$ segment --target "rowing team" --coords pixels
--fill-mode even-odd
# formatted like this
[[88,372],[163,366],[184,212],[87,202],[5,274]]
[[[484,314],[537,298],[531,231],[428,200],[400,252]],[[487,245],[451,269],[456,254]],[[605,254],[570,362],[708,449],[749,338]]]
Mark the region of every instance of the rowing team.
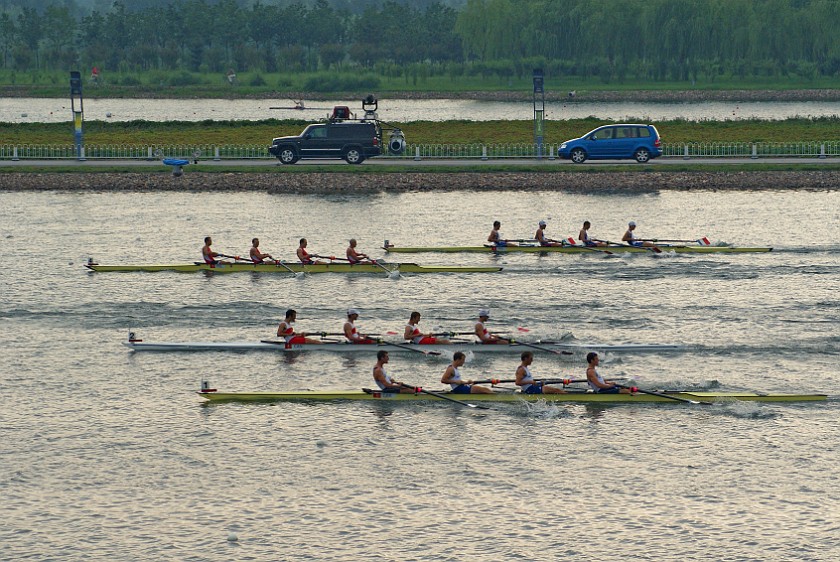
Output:
[[[335,260],[346,261],[352,264],[371,264],[376,263],[368,255],[360,252],[356,249],[357,241],[351,238],[345,253],[347,258],[326,257],[308,253],[307,248],[308,243],[306,238],[301,238],[296,253],[300,262],[305,265],[322,265],[328,262],[320,261],[316,258],[327,259],[331,261]],[[219,264],[218,258],[227,258],[241,261],[241,257],[215,252],[212,248],[212,237],[208,236],[204,240],[204,245],[201,251],[204,262],[210,264]],[[281,260],[275,259],[271,254],[263,252],[259,249],[260,242],[258,238],[253,238],[249,254],[250,261],[255,264],[270,263],[267,259],[277,263]]]
[[[547,224],[545,220],[540,220],[533,239],[541,246],[554,247],[569,245],[577,245],[572,237],[562,240],[555,240],[546,236],[545,231]],[[631,246],[656,248],[655,240],[639,238],[635,231],[637,222],[629,221],[627,229],[620,240],[625,244]],[[578,236],[579,243],[589,247],[603,247],[617,243],[595,238],[588,232],[591,226],[590,221],[584,221]],[[495,246],[517,246],[516,241],[505,239],[500,232],[501,225],[500,221],[494,221],[491,233],[486,240]],[[703,245],[709,245],[709,241],[704,238],[696,241]]]
[[[562,388],[547,384],[548,379],[536,379],[531,371],[534,355],[532,351],[524,351],[520,357],[521,361],[515,372],[515,378],[511,381],[500,381],[492,379],[484,382],[495,384],[499,382],[514,382],[523,394],[564,394],[568,392]],[[493,394],[493,389],[477,384],[472,380],[463,380],[459,371],[466,361],[466,355],[459,351],[454,353],[452,361],[445,370],[440,380],[441,383],[450,385],[450,394]],[[590,352],[587,356],[586,382],[594,393],[632,393],[635,389],[624,387],[604,378],[598,373],[599,357],[597,352]],[[389,363],[389,352],[382,350],[377,353],[377,362],[373,369],[373,379],[382,392],[394,392],[417,393],[417,388],[392,378],[386,373],[385,365]],[[569,380],[557,380],[565,385]]]
[[[422,314],[416,311],[411,313],[410,318],[404,329],[404,339],[414,344],[431,345],[450,345],[451,341],[439,337],[433,333],[423,333],[418,326]],[[293,325],[297,317],[297,312],[293,308],[286,311],[284,320],[279,323],[276,336],[284,338],[287,344],[309,344],[324,343],[320,340],[308,338],[305,332],[296,332]],[[347,321],[343,324],[342,334],[350,344],[375,344],[379,342],[368,335],[360,333],[355,324],[359,316],[359,310],[351,308],[347,310]],[[474,326],[474,331],[466,334],[474,334],[482,344],[506,344],[513,343],[508,339],[504,339],[490,332],[486,326],[486,322],[490,319],[490,309],[481,309],[478,314],[478,320]]]

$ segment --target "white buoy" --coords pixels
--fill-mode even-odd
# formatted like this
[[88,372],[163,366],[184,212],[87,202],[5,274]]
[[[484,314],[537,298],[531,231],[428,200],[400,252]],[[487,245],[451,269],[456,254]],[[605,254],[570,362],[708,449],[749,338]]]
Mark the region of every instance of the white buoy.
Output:
[[106,116],[107,118],[111,118],[112,116],[111,112],[106,112]]
[[229,532],[228,539],[227,537],[228,542],[236,542],[238,541],[238,537],[236,533],[231,532],[230,534]]

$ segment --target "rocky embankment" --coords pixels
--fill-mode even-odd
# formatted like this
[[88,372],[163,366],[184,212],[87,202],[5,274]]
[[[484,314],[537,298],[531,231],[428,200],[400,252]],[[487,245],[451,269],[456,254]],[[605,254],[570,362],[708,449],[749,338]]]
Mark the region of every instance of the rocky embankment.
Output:
[[647,192],[668,190],[840,190],[840,171],[706,172],[663,172],[646,170],[638,172],[512,172],[392,173],[187,173],[178,178],[165,173],[0,173],[0,191],[67,191],[112,192],[185,191],[203,192],[254,191],[273,193],[350,193],[479,190],[506,190],[588,192],[600,191]]

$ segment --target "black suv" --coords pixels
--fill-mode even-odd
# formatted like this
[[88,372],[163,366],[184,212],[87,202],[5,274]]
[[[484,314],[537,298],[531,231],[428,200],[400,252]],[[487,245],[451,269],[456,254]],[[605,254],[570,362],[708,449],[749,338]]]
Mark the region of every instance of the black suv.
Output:
[[359,164],[368,157],[377,156],[382,153],[382,132],[377,121],[350,121],[330,122],[308,125],[299,136],[293,136],[274,138],[268,151],[284,164],[293,164],[300,159],[333,158],[342,158],[351,164]]

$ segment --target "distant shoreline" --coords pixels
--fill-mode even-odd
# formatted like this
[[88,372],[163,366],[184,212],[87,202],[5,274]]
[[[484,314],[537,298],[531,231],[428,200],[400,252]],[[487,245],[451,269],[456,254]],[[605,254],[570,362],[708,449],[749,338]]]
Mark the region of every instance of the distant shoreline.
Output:
[[646,171],[640,172],[485,172],[327,173],[320,172],[287,174],[254,172],[218,173],[192,172],[176,178],[167,173],[62,173],[12,172],[0,174],[0,192],[39,192],[43,191],[92,192],[262,192],[276,194],[394,193],[424,191],[547,191],[579,193],[604,192],[645,193],[660,191],[693,191],[840,190],[840,170],[810,171],[736,171],[728,172]]
[[[576,90],[573,97],[568,91],[546,91],[546,101],[616,102],[696,103],[713,101],[734,102],[783,102],[840,101],[840,89],[802,89],[780,90],[759,89],[715,90],[700,89],[694,90]],[[203,92],[202,96],[178,95],[178,90],[149,90],[135,87],[128,90],[85,88],[85,97],[91,99],[107,99],[111,98],[130,99],[303,99],[313,101],[360,99],[370,92],[337,92],[333,93],[268,91],[259,93],[239,94],[234,90],[221,89],[211,92]],[[514,91],[387,91],[375,92],[380,99],[457,99],[496,102],[517,102],[530,101],[534,98],[531,91],[518,90]],[[38,93],[37,87],[0,85],[0,98],[47,97]]]

